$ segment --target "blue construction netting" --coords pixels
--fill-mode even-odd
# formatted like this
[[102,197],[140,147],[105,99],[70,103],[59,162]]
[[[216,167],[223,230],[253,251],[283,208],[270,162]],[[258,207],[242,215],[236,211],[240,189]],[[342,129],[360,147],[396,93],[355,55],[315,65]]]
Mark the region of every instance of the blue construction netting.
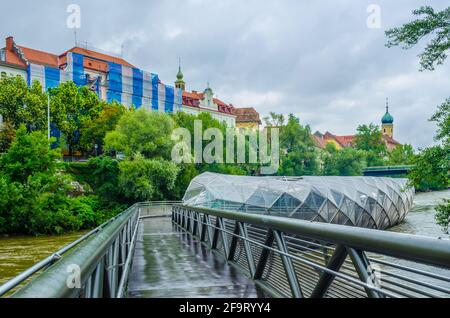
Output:
[[72,79],[74,83],[78,86],[83,86],[87,84],[86,81],[86,76],[84,70],[84,56],[80,54],[74,53],[72,53]]
[[108,76],[109,88],[107,92],[107,101],[109,102],[116,101],[120,103],[122,102],[122,66],[119,64],[114,63],[110,62],[109,65],[109,72]]
[[158,86],[159,80],[158,75],[152,73],[151,76],[152,97],[152,110],[157,111],[158,109]]
[[61,81],[60,70],[61,69],[49,67],[45,67],[44,69],[45,73],[45,89],[54,88],[59,86]]
[[133,68],[133,91],[132,104],[138,109],[142,106],[143,92],[143,73],[140,69]]
[[165,86],[165,112],[172,113],[174,110],[174,88],[170,86]]

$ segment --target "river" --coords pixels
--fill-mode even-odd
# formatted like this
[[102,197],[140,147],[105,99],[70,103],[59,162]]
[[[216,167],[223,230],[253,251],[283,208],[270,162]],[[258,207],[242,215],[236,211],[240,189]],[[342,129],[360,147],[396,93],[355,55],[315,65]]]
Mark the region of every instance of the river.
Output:
[[450,238],[450,236],[443,233],[442,228],[435,223],[435,208],[437,204],[441,203],[443,198],[450,199],[450,188],[449,190],[424,193],[418,193],[415,195],[412,208],[402,223],[390,229],[390,231],[406,233],[434,237]]
[[[73,233],[60,236],[30,237],[16,237],[0,238],[0,285],[31,266],[35,263],[53,253],[63,246],[75,240],[84,233]],[[450,190],[416,194],[413,207],[402,224],[390,229],[391,231],[435,237],[441,237],[450,238],[449,236],[444,234],[439,226],[435,224],[434,218],[435,212],[434,207],[444,198],[450,198]]]

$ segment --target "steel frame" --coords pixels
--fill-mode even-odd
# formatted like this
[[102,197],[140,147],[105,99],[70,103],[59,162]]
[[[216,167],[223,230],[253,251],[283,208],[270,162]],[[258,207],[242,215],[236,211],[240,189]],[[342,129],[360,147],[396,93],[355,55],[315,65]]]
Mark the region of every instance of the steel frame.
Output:
[[[389,232],[361,229],[345,226],[313,223],[263,215],[251,215],[243,213],[175,205],[172,209],[174,223],[207,245],[212,251],[221,252],[227,261],[238,267],[272,296],[310,297],[314,298],[329,297],[351,293],[373,298],[392,297],[411,297],[414,293],[428,297],[439,297],[440,295],[428,292],[409,285],[408,282],[427,287],[450,295],[450,289],[425,283],[415,279],[384,271],[385,276],[396,277],[400,282],[387,278],[382,279],[388,286],[378,286],[374,278],[373,262],[366,253],[376,253],[450,269],[450,242]],[[279,255],[289,289],[282,284],[269,283],[273,275],[268,271],[267,277],[263,277],[266,270],[274,262],[270,255]],[[409,267],[397,265],[409,272],[450,282],[450,278]],[[248,268],[244,268],[236,259],[236,249],[239,241],[243,243]],[[309,281],[304,268],[300,268],[299,263],[310,268],[319,273],[317,281]],[[421,248],[426,245],[433,249],[432,253],[425,254],[421,260],[414,252],[412,248]],[[259,240],[249,237],[248,228],[265,231],[265,237]],[[202,228],[199,234],[177,220],[190,218],[194,220],[195,228]],[[304,257],[304,251],[311,251],[321,255],[321,263]],[[380,237],[380,241],[387,244],[374,247],[370,235]],[[260,248],[259,258],[255,264],[254,248]],[[234,224],[233,230],[228,230],[224,225],[226,221]],[[302,288],[305,284],[311,287],[306,295]],[[219,236],[221,239],[223,250],[218,248]],[[210,222],[213,216],[216,220],[214,225]],[[295,235],[299,235],[305,239],[298,239]],[[375,259],[375,263],[384,262]],[[231,236],[231,241],[226,238]],[[351,242],[346,236],[351,237]],[[392,263],[385,262],[388,266]],[[329,250],[332,254],[328,255]]]

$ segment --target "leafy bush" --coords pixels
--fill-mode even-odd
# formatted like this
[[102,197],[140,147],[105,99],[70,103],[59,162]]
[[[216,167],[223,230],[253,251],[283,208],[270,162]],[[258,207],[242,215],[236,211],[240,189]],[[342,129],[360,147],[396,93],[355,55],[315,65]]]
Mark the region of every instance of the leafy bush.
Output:
[[449,230],[450,220],[450,200],[444,198],[444,202],[436,207],[436,213],[435,218],[438,225],[442,226],[444,232],[448,234]]
[[362,171],[366,163],[365,158],[366,152],[352,148],[344,148],[338,151],[333,144],[327,144],[325,150],[322,155],[322,159],[323,163],[322,172],[323,175],[336,176],[355,176],[362,175]]
[[119,163],[119,187],[124,196],[130,200],[139,201],[162,200],[170,196],[170,192],[174,187],[179,168],[172,162],[160,159],[145,159],[142,155],[138,154],[131,158]]
[[58,149],[51,150],[46,135],[41,132],[28,133],[23,126],[17,132],[17,136],[7,153],[0,158],[0,233],[17,234],[58,234],[69,231],[75,231],[96,226],[112,216],[122,209],[122,205],[112,202],[104,203],[107,199],[106,191],[111,191],[113,185],[108,186],[106,180],[114,174],[118,174],[117,163],[112,163],[112,159],[99,158],[93,163],[95,167],[100,167],[89,177],[97,182],[92,183],[99,187],[104,198],[97,196],[84,196],[73,198],[70,194],[72,189],[70,176],[64,170],[64,165],[57,160],[61,155]]
[[450,183],[450,146],[433,146],[435,147],[426,148],[414,158],[413,162],[415,167],[409,172],[408,177],[412,186],[421,191],[438,190],[446,189]]
[[149,112],[143,108],[136,111],[125,113],[119,120],[115,130],[106,134],[105,141],[105,150],[110,151],[116,151],[123,152],[130,157],[134,154],[140,152],[145,158],[162,158],[167,160],[171,159],[171,152],[173,143],[170,137],[174,127],[174,123],[170,116],[166,114],[155,112]]

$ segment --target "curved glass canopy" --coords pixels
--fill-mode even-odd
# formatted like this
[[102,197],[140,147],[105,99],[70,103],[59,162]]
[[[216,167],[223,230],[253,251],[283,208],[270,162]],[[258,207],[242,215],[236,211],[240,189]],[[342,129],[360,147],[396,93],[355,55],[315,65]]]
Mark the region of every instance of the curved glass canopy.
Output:
[[407,179],[371,177],[336,177],[332,176],[320,177],[313,176],[295,177],[256,177],[224,175],[206,172],[200,175],[192,180],[184,196],[183,201],[185,205],[272,215],[288,217],[311,221],[339,224],[378,229],[385,229],[402,222],[412,205],[414,193],[414,188],[407,187]]

